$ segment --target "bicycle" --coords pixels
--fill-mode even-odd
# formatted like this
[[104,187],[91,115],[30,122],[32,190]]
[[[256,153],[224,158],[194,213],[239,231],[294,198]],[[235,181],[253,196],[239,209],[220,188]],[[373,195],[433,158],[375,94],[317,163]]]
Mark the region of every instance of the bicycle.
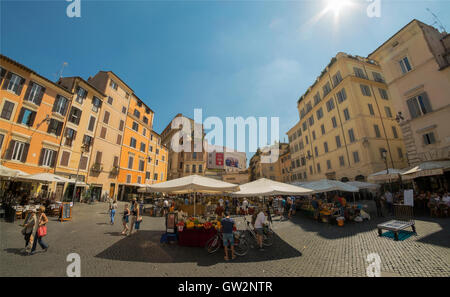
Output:
[[[243,256],[247,254],[249,249],[248,243],[245,239],[245,234],[241,231],[235,231],[233,232],[234,238],[234,253],[238,256]],[[219,248],[223,246],[223,239],[222,232],[218,232],[215,236],[208,240],[205,246],[206,251],[210,254],[214,253],[219,250]]]
[[[274,233],[273,231],[270,227],[270,225],[266,225],[263,229],[263,246],[268,246],[266,247],[273,245],[273,238]],[[250,226],[250,222],[246,220],[248,219],[244,216],[244,221],[246,224],[247,230],[245,231],[250,234],[250,238],[252,238],[256,244],[258,244],[258,240],[256,234],[256,232],[253,227]]]

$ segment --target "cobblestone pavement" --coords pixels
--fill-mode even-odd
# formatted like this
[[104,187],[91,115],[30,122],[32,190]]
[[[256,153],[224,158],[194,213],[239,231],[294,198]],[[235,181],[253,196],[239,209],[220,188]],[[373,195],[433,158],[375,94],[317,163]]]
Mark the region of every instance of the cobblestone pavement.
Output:
[[[274,229],[277,235],[273,246],[263,251],[251,249],[247,255],[227,263],[223,258],[223,251],[210,255],[202,248],[182,247],[175,244],[160,244],[159,240],[164,228],[164,218],[145,217],[138,234],[127,237],[120,235],[121,229],[120,214],[115,217],[119,219],[114,226],[108,223],[107,205],[103,203],[92,205],[76,205],[73,211],[73,221],[61,223],[50,217],[46,241],[51,248],[45,253],[40,250],[34,256],[24,256],[20,253],[24,243],[19,222],[14,223],[0,222],[0,276],[66,276],[66,258],[69,253],[78,253],[81,258],[81,276],[366,276],[366,268],[369,264],[366,260],[368,254],[377,252],[380,256],[382,276],[450,276],[450,219],[431,219],[427,217],[416,219],[417,234],[403,241],[396,242],[392,239],[377,236],[376,224],[385,221],[383,218],[361,223],[351,223],[341,227],[316,222],[303,216],[299,213],[290,221],[274,221]],[[239,223],[237,228],[244,228],[243,223]],[[121,202],[119,206],[119,214],[123,208]]]

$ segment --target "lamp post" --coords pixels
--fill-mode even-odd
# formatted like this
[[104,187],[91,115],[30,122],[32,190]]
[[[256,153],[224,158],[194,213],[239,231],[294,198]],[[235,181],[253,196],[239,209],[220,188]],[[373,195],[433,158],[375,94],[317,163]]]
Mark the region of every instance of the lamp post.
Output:
[[89,148],[89,144],[84,143],[80,148],[81,149],[81,153],[80,160],[77,170],[74,186],[72,198],[72,203],[74,203],[74,199],[76,194],[76,186],[78,178],[80,168],[81,158],[83,157],[83,153],[86,152],[88,152]]
[[384,148],[381,150],[382,158],[384,159],[386,167],[386,173],[389,179],[389,186],[392,193],[392,187],[391,180],[389,175],[389,171],[387,159],[387,152]]

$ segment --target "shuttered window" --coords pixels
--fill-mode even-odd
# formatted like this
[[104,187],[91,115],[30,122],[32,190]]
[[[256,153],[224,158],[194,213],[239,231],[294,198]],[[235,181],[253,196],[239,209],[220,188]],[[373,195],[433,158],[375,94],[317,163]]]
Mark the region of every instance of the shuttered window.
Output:
[[3,89],[5,89],[14,93],[19,96],[20,96],[21,93],[25,82],[25,79],[20,76],[15,74],[11,72],[9,72],[6,76],[5,81],[3,85]]
[[30,127],[33,126],[34,120],[35,120],[36,112],[33,111],[26,108],[22,108],[19,115],[18,120],[17,122],[19,123]]
[[92,132],[94,131],[96,119],[95,117],[91,116],[90,119],[88,127],[88,130]]
[[79,124],[82,113],[83,112],[79,109],[75,107],[72,107],[70,112],[69,119],[68,117],[69,122],[73,123],[73,124],[77,125]]
[[96,159],[95,160],[96,164],[101,164],[102,158],[102,153],[101,151],[97,151],[96,155]]
[[9,120],[11,119],[12,114],[15,104],[11,102],[6,100],[4,102],[2,111],[0,116],[4,119]]
[[408,108],[410,112],[412,118],[415,118],[423,115],[432,111],[431,105],[428,97],[427,93],[423,93],[419,95],[408,100],[407,101]]
[[87,165],[88,157],[84,156],[83,155],[80,159],[80,161],[79,165],[81,170],[85,170],[87,169]]
[[70,152],[64,151],[63,151],[60,162],[60,165],[63,166],[67,167],[69,164],[70,156]]
[[39,106],[41,103],[43,95],[45,92],[45,88],[38,84],[34,82],[30,81],[25,96],[25,100],[26,100],[35,104]]
[[76,95],[76,100],[78,103],[82,104],[87,95],[87,91],[84,89],[82,87],[78,86],[76,91],[77,97]]
[[105,139],[106,137],[107,130],[106,127],[102,127],[100,135],[100,138]]
[[120,134],[118,134],[116,144],[121,145],[122,143],[122,135]]
[[54,135],[60,136],[61,134],[63,123],[54,119],[51,119],[48,127],[48,131],[47,132],[51,134],[56,134]]
[[57,95],[53,107],[52,112],[55,112],[60,114],[63,116],[65,116],[68,108],[68,99],[60,95]]
[[109,122],[110,113],[107,111],[105,111],[104,116],[103,122],[106,124],[110,123]]

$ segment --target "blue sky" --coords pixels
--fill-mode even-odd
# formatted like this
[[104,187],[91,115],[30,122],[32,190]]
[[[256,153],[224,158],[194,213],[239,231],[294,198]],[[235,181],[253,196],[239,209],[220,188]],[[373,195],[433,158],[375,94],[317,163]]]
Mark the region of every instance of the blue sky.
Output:
[[426,8],[430,8],[440,19],[446,28],[450,31],[450,1],[381,0],[381,18],[369,18],[365,12],[370,3],[365,0],[352,0],[357,4],[340,12],[339,20],[330,12],[314,19],[327,6],[327,0],[293,1],[103,1],[81,0],[81,18],[69,18],[66,14],[67,2],[62,0],[44,1],[6,1],[0,0],[0,52],[22,63],[50,79],[55,80],[63,62],[69,62],[62,75],[88,77],[100,70],[112,70],[133,88],[136,94],[155,111],[154,130],[160,133],[178,112],[193,118],[193,108],[203,108],[203,116],[234,117],[280,117],[280,137],[287,140],[286,131],[298,121],[297,100],[314,81],[333,56],[340,51],[366,56],[414,18],[433,25],[434,20]]

